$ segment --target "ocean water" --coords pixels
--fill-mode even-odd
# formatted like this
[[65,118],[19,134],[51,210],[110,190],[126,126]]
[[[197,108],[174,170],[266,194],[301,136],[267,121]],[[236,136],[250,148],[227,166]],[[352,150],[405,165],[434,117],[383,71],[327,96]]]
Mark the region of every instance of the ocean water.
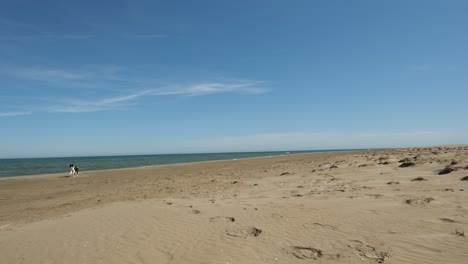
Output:
[[6,177],[41,174],[58,173],[64,172],[66,175],[69,171],[69,164],[72,163],[79,167],[80,172],[95,170],[111,169],[136,167],[153,165],[172,164],[188,162],[193,162],[217,160],[229,160],[256,157],[274,156],[296,154],[300,153],[319,152],[342,151],[344,150],[311,150],[307,151],[285,151],[263,152],[248,152],[226,153],[190,154],[149,155],[112,156],[76,157],[50,158],[33,158],[11,159],[0,159],[0,177]]

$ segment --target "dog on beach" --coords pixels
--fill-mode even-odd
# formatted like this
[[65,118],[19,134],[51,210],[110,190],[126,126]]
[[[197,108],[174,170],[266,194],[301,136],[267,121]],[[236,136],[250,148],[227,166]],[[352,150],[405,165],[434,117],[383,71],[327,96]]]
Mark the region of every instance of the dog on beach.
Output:
[[73,164],[69,164],[70,172],[70,176],[76,177],[78,176],[79,168]]

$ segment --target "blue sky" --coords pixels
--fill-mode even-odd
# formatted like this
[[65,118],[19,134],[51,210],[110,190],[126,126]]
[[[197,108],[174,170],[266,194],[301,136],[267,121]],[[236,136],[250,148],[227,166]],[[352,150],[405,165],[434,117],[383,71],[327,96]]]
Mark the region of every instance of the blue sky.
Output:
[[1,1],[0,6],[0,158],[165,153],[388,147],[461,143],[468,143],[468,1],[344,1],[266,1],[135,1],[118,1]]

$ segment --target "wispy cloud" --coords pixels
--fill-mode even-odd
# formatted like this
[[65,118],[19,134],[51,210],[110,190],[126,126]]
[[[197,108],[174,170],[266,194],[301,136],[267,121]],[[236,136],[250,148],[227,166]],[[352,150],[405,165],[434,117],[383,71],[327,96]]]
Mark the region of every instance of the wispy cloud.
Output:
[[53,40],[73,40],[88,39],[94,37],[93,35],[83,34],[30,34],[28,35],[0,35],[0,40]]
[[[67,33],[54,33],[48,32],[48,30],[40,27],[37,24],[27,23],[20,21],[2,18],[0,18],[0,28],[5,28],[0,35],[0,40],[62,40],[70,40],[89,39],[95,36],[89,34]],[[19,34],[17,32],[23,32]]]
[[6,117],[21,116],[30,115],[33,113],[31,112],[0,112],[0,117]]
[[[69,88],[74,93],[73,100],[65,98],[55,98],[49,95],[48,102],[49,106],[40,108],[41,111],[54,112],[97,112],[125,107],[136,103],[146,97],[191,97],[232,93],[230,94],[254,95],[267,93],[271,90],[265,87],[263,82],[246,80],[227,80],[211,82],[202,82],[182,85],[178,84],[163,85],[160,81],[133,76],[120,67],[112,65],[97,67],[88,67],[76,70],[51,68],[47,67],[9,67],[0,65],[0,75],[4,75],[24,81],[44,82],[48,85],[44,87],[56,89]],[[97,98],[90,99],[90,94],[101,94],[102,98]],[[72,88],[87,88],[85,92],[80,91]]]
[[48,107],[46,111],[53,112],[68,112],[72,113],[85,112],[92,112],[103,111],[117,108],[123,106],[127,102],[136,100],[141,97],[150,93],[150,91],[144,91],[138,93],[117,97],[104,98],[99,100],[91,101],[81,100],[71,101],[66,105],[61,105]]
[[266,88],[258,87],[262,84],[259,82],[251,82],[247,81],[245,82],[228,83],[214,82],[210,82],[191,85],[187,87],[167,89],[161,89],[153,90],[152,93],[154,95],[179,95],[194,96],[214,94],[225,93],[235,93],[256,94],[260,94],[269,92],[270,90]]
[[111,39],[118,39],[125,40],[123,39],[134,40],[155,40],[167,38],[167,35],[163,34],[144,34],[110,35],[101,35],[99,36],[91,34],[20,34],[0,34],[0,40],[61,40],[83,40],[96,38]]
[[105,85],[108,87],[115,83],[128,82],[138,83],[141,80],[135,79],[124,78],[119,74],[122,68],[111,65],[96,67],[88,67],[83,69],[73,70],[63,68],[63,69],[40,66],[36,67],[20,67],[9,65],[0,65],[0,75],[8,76],[19,80],[20,81],[37,81],[46,83],[49,86],[54,86],[62,88],[93,88]]
[[156,96],[198,96],[214,94],[228,93],[251,94],[260,94],[269,92],[269,89],[258,87],[256,82],[223,83],[215,82],[217,83],[202,83],[180,88],[170,88],[150,89],[127,95],[115,97],[104,98],[97,100],[87,100],[72,101],[65,105],[61,105],[48,107],[46,111],[53,112],[93,112],[109,110],[123,107],[128,105],[128,103],[136,101],[143,97]]
[[148,39],[160,39],[165,38],[168,36],[164,34],[131,34],[133,35],[128,35],[124,36],[127,38],[134,39],[143,39],[141,40]]
[[23,22],[23,21],[0,18],[0,29],[5,29],[0,31],[0,40],[28,40],[26,41],[35,40],[81,40],[94,38],[115,39],[153,40],[167,38],[167,34],[155,33],[149,33],[119,32],[115,34],[110,34],[108,29],[103,29],[102,33],[98,35],[80,32],[52,32],[48,29],[36,24]]
[[1,17],[0,20],[0,26],[4,26],[2,27],[7,28],[18,30],[25,30],[38,33],[38,32],[42,32],[38,26],[34,24],[22,22],[22,21],[7,19],[3,17]]
[[23,79],[45,81],[50,82],[62,80],[74,80],[83,79],[86,77],[84,74],[63,70],[44,68],[18,68],[12,67],[10,68],[1,69],[1,72],[15,77]]
[[436,133],[433,131],[412,131],[408,132],[403,132],[383,133],[362,133],[357,135],[360,137],[370,138],[375,137],[383,137],[381,136],[390,137],[413,137],[424,136],[433,135]]

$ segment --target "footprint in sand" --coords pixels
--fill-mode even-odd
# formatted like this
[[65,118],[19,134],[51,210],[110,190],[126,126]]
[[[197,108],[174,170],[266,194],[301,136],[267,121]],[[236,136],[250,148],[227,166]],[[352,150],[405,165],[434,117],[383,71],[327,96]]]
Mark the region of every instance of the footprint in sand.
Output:
[[441,222],[452,223],[457,223],[457,221],[447,218],[439,218],[439,220],[443,221]]
[[463,230],[459,229],[455,229],[455,235],[463,237],[465,237],[465,234]]
[[211,222],[235,222],[235,218],[233,217],[215,216],[217,217],[213,217],[208,220]]
[[322,250],[311,247],[294,246],[290,246],[284,249],[289,254],[290,254],[299,259],[312,259],[316,260],[322,257],[323,255]]
[[371,260],[377,263],[384,263],[389,259],[390,255],[390,253],[385,251],[379,251],[374,247],[370,245],[364,244],[362,241],[358,240],[350,240],[348,246],[349,247],[357,251],[360,256]]
[[238,226],[230,226],[226,228],[226,234],[230,236],[244,238],[251,237],[255,237],[259,236],[262,232],[263,231],[259,229],[251,226],[244,227]]
[[373,197],[377,199],[384,197],[384,195],[378,194],[364,194],[367,196]]
[[420,205],[424,206],[429,203],[436,199],[429,197],[427,198],[410,198],[405,200],[404,203],[410,205]]
[[313,222],[315,223],[307,223],[303,224],[303,227],[306,228],[312,228],[319,227],[327,229],[334,230],[336,229],[336,227],[332,225],[319,223],[317,222]]

